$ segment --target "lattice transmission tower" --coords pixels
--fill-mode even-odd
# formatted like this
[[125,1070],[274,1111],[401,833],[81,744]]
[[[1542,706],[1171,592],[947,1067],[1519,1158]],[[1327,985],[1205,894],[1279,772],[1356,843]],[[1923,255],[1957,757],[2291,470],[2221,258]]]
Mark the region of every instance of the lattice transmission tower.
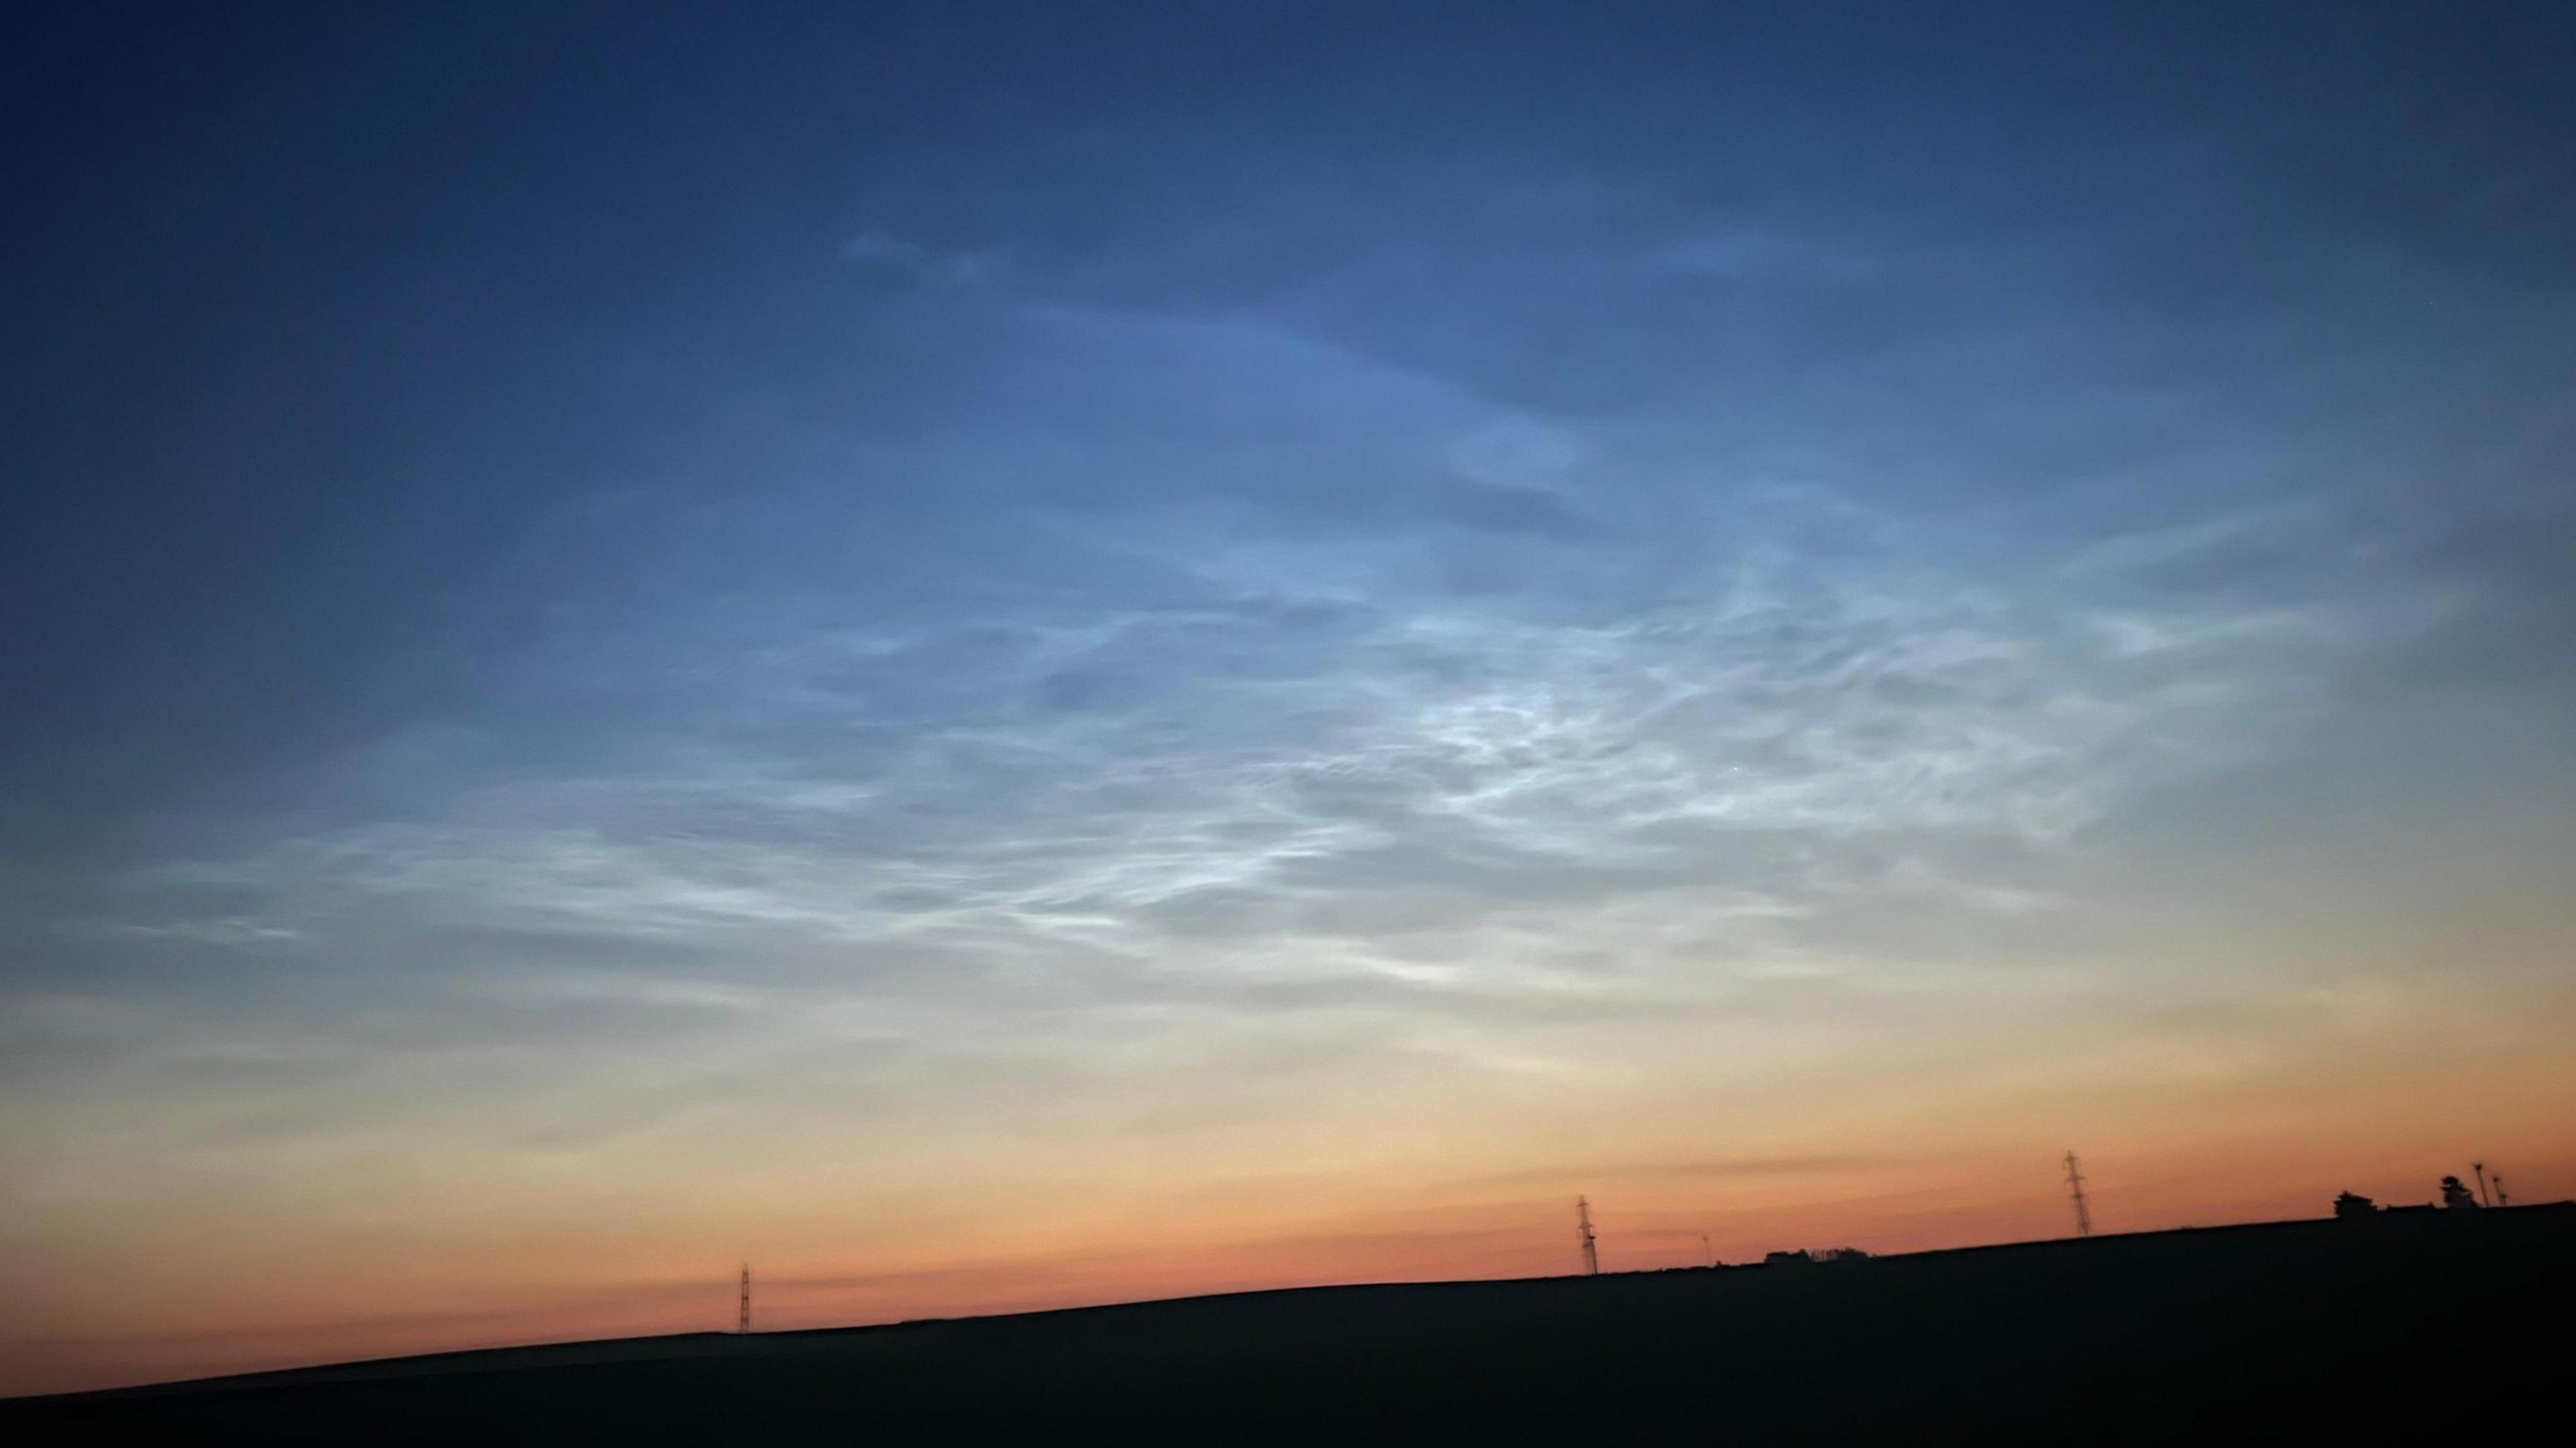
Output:
[[1598,1275],[1599,1270],[1595,1232],[1589,1213],[1588,1200],[1579,1196],[1577,1205],[1578,1225],[1584,1275]]
[[2084,1180],[2076,1154],[2070,1148],[2063,1159],[2078,1238],[2085,1238],[2092,1235],[2092,1225]]
[[740,1270],[737,1325],[737,1334],[747,1334],[752,1330],[751,1279],[748,1264],[744,1263]]

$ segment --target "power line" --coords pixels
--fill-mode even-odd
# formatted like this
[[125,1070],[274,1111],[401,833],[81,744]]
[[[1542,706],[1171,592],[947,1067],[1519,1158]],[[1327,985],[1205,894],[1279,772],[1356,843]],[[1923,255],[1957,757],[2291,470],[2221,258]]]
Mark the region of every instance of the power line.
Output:
[[2092,1225],[2089,1212],[2089,1204],[2077,1156],[2070,1148],[2063,1158],[2078,1237],[2087,1238],[2092,1235]]
[[1577,1205],[1579,1234],[1582,1254],[1584,1275],[1598,1275],[1599,1270],[1595,1232],[1589,1213],[1588,1201],[1579,1195]]

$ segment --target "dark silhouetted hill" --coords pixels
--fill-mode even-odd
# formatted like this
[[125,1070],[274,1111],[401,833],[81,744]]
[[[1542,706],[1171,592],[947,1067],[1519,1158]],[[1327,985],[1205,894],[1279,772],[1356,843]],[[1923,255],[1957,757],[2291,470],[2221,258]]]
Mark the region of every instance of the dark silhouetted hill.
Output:
[[760,1444],[987,1441],[1808,1442],[2339,1443],[2566,1441],[2570,1291],[2576,1287],[2576,1204],[2473,1212],[2428,1212],[2096,1238],[1813,1264],[1513,1281],[1307,1289],[850,1330],[666,1337],[454,1354],[0,1404],[0,1441],[25,1444],[130,1442]]

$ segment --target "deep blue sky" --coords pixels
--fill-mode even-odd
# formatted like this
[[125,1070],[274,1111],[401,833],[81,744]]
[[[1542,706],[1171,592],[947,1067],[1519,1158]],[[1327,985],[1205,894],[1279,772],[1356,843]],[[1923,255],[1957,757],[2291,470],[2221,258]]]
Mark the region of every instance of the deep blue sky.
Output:
[[[18,7],[0,40],[8,221],[0,229],[0,919],[8,1237],[30,1293],[120,1259],[179,1201],[237,1200],[331,1243],[372,1210],[315,1184],[390,1158],[532,1221],[570,1212],[514,1152],[569,1153],[592,1181],[656,1182],[722,1143],[886,1163],[866,1191],[1129,1162],[1160,1183],[1265,1169],[1381,1183],[1437,1141],[1488,1173],[1555,1158],[1554,1116],[1485,1120],[1501,1079],[1557,1081],[1567,1121],[1625,1114],[1637,1161],[1749,1102],[1782,1134],[1895,1139],[1864,1079],[2051,1133],[2076,1096],[2106,1121],[2177,1122],[2232,1090],[2313,1098],[2324,1136],[2383,1118],[2357,1080],[2460,1079],[2447,1053],[2564,1058],[2576,769],[2576,506],[2568,481],[2576,328],[2576,11],[2566,6],[935,5]],[[1348,1117],[1361,1079],[1428,1133],[1337,1156],[1297,1133]],[[1026,1184],[934,1212],[964,1233],[1048,1221]],[[821,1251],[740,1206],[710,1205],[671,1237],[741,1235]],[[501,1250],[443,1218],[404,1240],[461,1261]],[[55,1331],[107,1338],[133,1322],[62,1305]]]

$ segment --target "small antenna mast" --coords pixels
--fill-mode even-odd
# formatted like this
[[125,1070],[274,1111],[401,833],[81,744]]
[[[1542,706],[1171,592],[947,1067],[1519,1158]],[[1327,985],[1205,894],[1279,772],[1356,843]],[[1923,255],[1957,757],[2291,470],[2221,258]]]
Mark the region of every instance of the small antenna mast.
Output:
[[748,1264],[744,1263],[740,1269],[737,1325],[736,1330],[738,1334],[748,1334],[752,1331],[751,1300],[751,1279]]
[[2473,1162],[2473,1171],[2478,1182],[2482,1207],[2494,1205],[2488,1198],[2488,1180],[2483,1162]]
[[2089,1212],[2089,1204],[2077,1155],[2069,1148],[2063,1159],[2076,1225],[2076,1235],[2080,1238],[2089,1238],[2092,1234],[2092,1225]]
[[1595,1232],[1589,1213],[1588,1200],[1579,1195],[1577,1205],[1579,1230],[1584,1276],[1598,1275],[1599,1270]]

